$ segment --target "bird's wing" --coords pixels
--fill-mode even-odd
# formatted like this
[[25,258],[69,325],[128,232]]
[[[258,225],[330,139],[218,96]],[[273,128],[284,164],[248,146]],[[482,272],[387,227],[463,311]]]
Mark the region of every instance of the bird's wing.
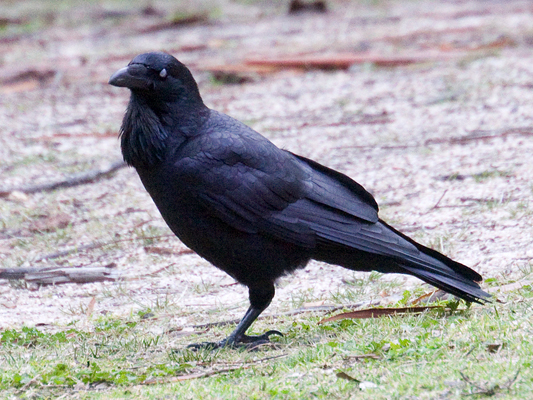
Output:
[[306,197],[312,201],[345,213],[352,216],[365,221],[374,223],[378,221],[378,205],[372,195],[364,189],[364,187],[345,175],[332,169],[326,167],[312,160],[290,153],[298,160],[300,165],[307,172],[308,180],[312,185],[311,189],[306,193]]
[[209,140],[202,138],[192,141],[186,150],[187,157],[180,157],[176,164],[176,169],[180,171],[181,179],[201,203],[220,219],[237,229],[249,233],[265,233],[289,242],[306,247],[314,247],[317,239],[316,231],[309,223],[315,213],[325,212],[334,219],[350,219],[374,223],[378,221],[376,204],[372,196],[359,185],[346,176],[308,160],[279,149],[267,140],[261,140],[256,137],[230,137],[218,136]]
[[301,163],[305,164],[311,170],[309,180],[312,184],[312,188],[306,194],[305,198],[291,204],[279,214],[273,215],[273,218],[294,217],[314,231],[319,241],[332,245],[338,245],[384,255],[399,256],[405,256],[405,251],[419,253],[416,248],[378,223],[378,206],[371,194],[366,191],[362,186],[344,175],[303,157],[295,155]]

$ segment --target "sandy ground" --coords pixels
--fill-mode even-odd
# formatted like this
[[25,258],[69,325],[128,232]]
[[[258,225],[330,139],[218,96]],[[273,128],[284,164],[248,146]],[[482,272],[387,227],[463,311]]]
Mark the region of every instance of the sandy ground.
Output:
[[[0,35],[0,189],[20,187],[57,180],[75,173],[102,167],[121,158],[116,134],[130,93],[105,84],[111,74],[141,52],[165,49],[191,67],[207,105],[243,121],[282,147],[348,174],[372,192],[381,205],[381,217],[420,242],[433,247],[503,283],[530,272],[533,255],[533,156],[533,6],[528,1],[395,1],[357,4],[331,1],[329,13],[289,16],[282,5],[220,3],[203,5],[192,12],[210,12],[208,21],[167,28],[162,25],[178,7],[171,3],[157,3],[155,16],[136,3],[128,10],[98,5],[55,10],[39,4],[2,6],[8,18],[39,22],[7,25]],[[241,316],[247,306],[247,290],[194,254],[180,254],[185,247],[170,235],[133,170],[123,168],[111,177],[92,184],[26,195],[14,193],[0,199],[0,259],[2,268],[53,266],[101,266],[113,263],[131,279],[126,281],[39,287],[0,280],[0,329],[36,324],[58,328],[75,320],[90,324],[90,318],[104,314],[125,316],[140,309],[173,306],[172,324],[183,326]],[[245,75],[252,80],[236,86],[214,82],[208,70],[214,66],[240,66],[247,57],[271,58],[278,56],[336,55],[349,52],[387,57],[414,54],[438,54],[437,59],[398,67],[381,67],[367,63],[332,71],[283,69],[274,73]],[[353,272],[312,261],[306,269],[280,281],[270,312],[299,306],[305,300],[330,299],[333,293],[342,293],[345,280],[355,279]],[[45,255],[97,242],[111,245],[38,262]],[[395,276],[408,287],[421,285],[418,280]],[[89,319],[87,308],[93,298],[97,301]],[[362,299],[371,299],[381,294],[367,293]]]

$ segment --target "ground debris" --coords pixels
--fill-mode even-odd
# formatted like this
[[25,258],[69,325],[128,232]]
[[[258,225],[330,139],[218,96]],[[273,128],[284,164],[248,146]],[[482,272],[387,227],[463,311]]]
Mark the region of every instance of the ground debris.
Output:
[[464,382],[477,389],[468,394],[476,395],[493,396],[502,391],[503,390],[508,390],[514,383],[517,379],[521,370],[519,368],[513,378],[508,379],[503,385],[495,384],[486,386],[474,382],[467,376],[463,373],[459,372]]
[[194,373],[183,375],[175,376],[164,378],[150,378],[140,383],[144,385],[159,384],[163,384],[167,383],[184,381],[194,379],[202,378],[211,376],[216,374],[220,374],[242,369],[247,369],[247,366],[241,366],[237,367],[233,367],[214,370],[203,372]]
[[389,308],[377,308],[358,310],[346,313],[339,314],[322,320],[317,323],[320,325],[329,322],[331,322],[343,319],[361,319],[376,318],[384,316],[401,314],[416,313],[420,313],[428,310],[435,309],[441,309],[444,307],[438,306],[428,306],[424,307],[411,307]]
[[209,17],[208,13],[202,12],[197,13],[179,13],[172,16],[169,20],[157,23],[140,29],[138,33],[149,33],[172,29],[181,26],[196,24],[204,24],[209,21]]
[[102,267],[57,267],[4,269],[0,269],[0,279],[24,279],[28,284],[49,285],[54,285],[66,283],[84,283],[108,281],[115,281],[121,277],[121,272],[115,268],[116,264],[110,264]]
[[343,379],[354,382],[360,383],[361,381],[349,375],[343,371],[337,371],[336,374],[337,377],[341,379]]
[[61,72],[53,69],[43,68],[32,68],[34,67],[21,70],[9,71],[0,73],[0,93],[12,93],[35,89],[44,87],[54,80],[57,77],[61,75]]
[[325,0],[306,1],[298,0],[292,0],[290,3],[288,13],[291,14],[298,14],[303,12],[307,12],[326,13],[327,11],[327,4]]
[[72,222],[72,218],[69,214],[65,213],[58,213],[53,215],[47,216],[42,219],[35,220],[32,224],[30,228],[30,232],[50,232],[54,231],[58,229],[64,229]]
[[533,134],[531,127],[512,127],[496,130],[481,130],[483,129],[474,130],[463,136],[457,136],[429,139],[425,141],[425,145],[445,143],[458,144],[469,143],[467,142],[482,140],[486,140],[506,137],[511,135],[526,136],[532,136]]
[[245,60],[245,64],[252,66],[275,67],[281,69],[291,68],[331,70],[335,69],[348,70],[352,65],[359,64],[371,64],[381,67],[395,67],[408,65],[418,63],[422,63],[459,58],[457,54],[448,52],[444,53],[439,52],[409,53],[397,55],[386,55],[374,53],[362,52],[357,53],[340,53],[327,55],[319,54],[309,54],[279,57],[261,57],[249,58]]
[[127,166],[123,161],[116,161],[104,168],[100,169],[95,169],[81,173],[72,175],[58,181],[42,184],[26,186],[14,188],[0,188],[0,197],[7,197],[13,192],[19,192],[28,194],[40,192],[45,192],[55,190],[61,188],[66,188],[91,183],[112,175],[116,171]]

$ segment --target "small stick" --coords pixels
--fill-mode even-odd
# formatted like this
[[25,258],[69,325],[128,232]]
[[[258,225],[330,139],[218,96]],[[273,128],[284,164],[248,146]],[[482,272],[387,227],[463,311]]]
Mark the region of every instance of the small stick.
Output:
[[[80,251],[86,250],[90,250],[111,245],[122,242],[145,239],[147,240],[164,238],[165,237],[175,237],[175,234],[166,234],[168,235],[163,235],[148,237],[141,237],[121,239],[115,240],[108,242],[96,242],[57,252],[42,256],[33,261],[37,262],[57,258],[73,253]],[[180,252],[179,254],[185,254]]]
[[435,205],[425,212],[423,215],[427,214],[433,210],[439,208],[439,205],[442,200],[446,194],[448,190],[449,189],[446,189],[441,196]]
[[30,194],[45,191],[51,191],[60,188],[66,188],[84,184],[88,184],[109,176],[116,171],[127,166],[123,161],[116,161],[106,168],[90,170],[79,174],[75,174],[58,181],[42,184],[11,188],[0,189],[0,197],[6,197],[12,192],[16,191]]

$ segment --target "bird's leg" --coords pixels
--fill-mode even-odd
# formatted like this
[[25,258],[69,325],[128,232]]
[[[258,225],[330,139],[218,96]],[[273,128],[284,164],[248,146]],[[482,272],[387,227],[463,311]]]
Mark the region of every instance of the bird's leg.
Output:
[[269,342],[269,336],[277,334],[277,335],[284,336],[278,331],[274,330],[270,330],[261,335],[253,336],[244,335],[247,330],[257,318],[263,310],[250,306],[250,307],[241,321],[233,332],[225,339],[219,343],[219,347],[223,347],[227,346],[232,347],[236,347],[240,344],[257,346],[257,345]]
[[251,305],[236,328],[228,337],[217,343],[203,343],[190,345],[187,347],[196,349],[203,348],[213,348],[211,349],[226,347],[238,347],[243,344],[246,347],[254,347],[269,342],[269,336],[274,335],[284,336],[279,331],[273,330],[268,331],[261,335],[253,336],[244,335],[245,333],[252,324],[257,318],[268,306],[274,296],[275,291],[272,283],[268,288],[262,287],[249,287],[249,296]]

